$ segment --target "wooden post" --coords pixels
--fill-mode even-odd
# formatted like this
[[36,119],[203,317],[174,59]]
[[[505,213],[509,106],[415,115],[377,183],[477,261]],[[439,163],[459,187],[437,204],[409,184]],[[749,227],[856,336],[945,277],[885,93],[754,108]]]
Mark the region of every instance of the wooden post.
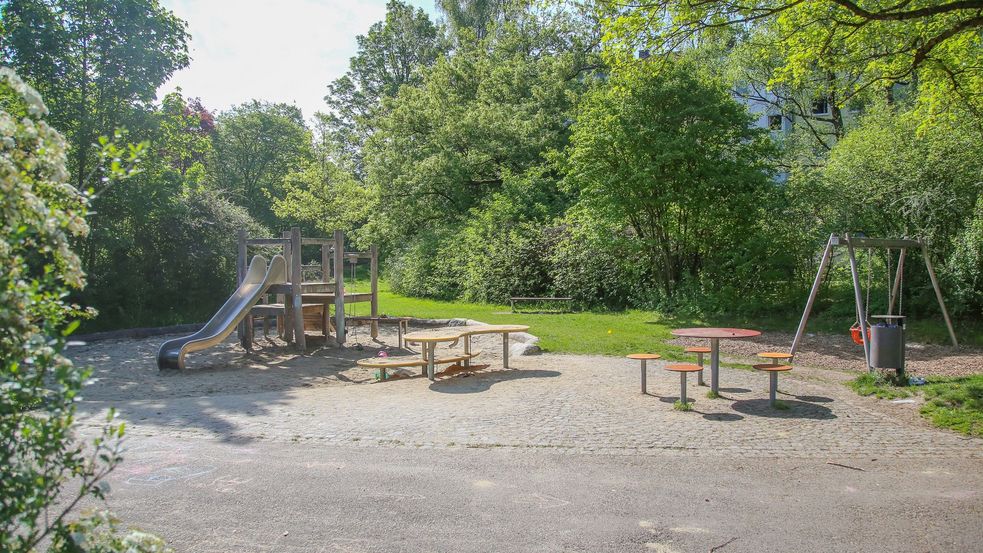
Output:
[[[294,338],[293,320],[293,305],[292,298],[285,295],[278,295],[278,302],[282,303],[284,307],[284,314],[282,319],[283,325],[283,339],[288,342],[292,342]],[[288,282],[292,282],[291,272],[293,266],[292,261],[292,257],[291,235],[290,231],[283,231],[282,237],[288,240],[283,246],[283,254],[287,268],[287,274]]]
[[926,244],[921,241],[921,247],[927,270],[936,296],[942,312],[951,340],[953,347],[958,346],[958,344],[952,323],[946,307],[944,303],[941,291],[930,257]]
[[907,250],[903,248],[900,251],[896,272],[893,283],[889,301],[888,311],[887,315],[893,315],[895,305],[900,292],[900,287],[903,276],[903,268]]
[[872,372],[873,368],[870,364],[870,346],[867,334],[868,330],[866,318],[866,307],[864,304],[859,273],[854,246],[850,239],[850,235],[846,234],[845,239],[848,250],[855,296],[856,308],[863,344],[865,356],[865,363],[867,370]]
[[300,227],[293,227],[290,232],[291,240],[292,257],[291,262],[291,283],[292,299],[294,314],[294,332],[295,344],[302,350],[306,350],[306,339],[304,329],[304,320],[302,290],[303,275],[302,272],[302,243]]
[[378,336],[378,321],[374,319],[378,317],[378,249],[375,244],[370,247],[370,280],[371,304],[370,313],[372,318],[370,335],[375,340]]
[[330,246],[327,244],[321,244],[321,278],[324,283],[327,283],[331,281],[330,266]]
[[[246,229],[239,229],[237,240],[238,245],[236,266],[237,272],[237,280],[236,287],[241,286],[247,270],[246,265],[247,261]],[[246,324],[244,320],[238,327],[237,331],[240,343],[244,348],[248,349],[247,338],[245,332]]]
[[[325,288],[332,279],[331,274],[330,265],[331,249],[329,244],[325,243],[320,246],[321,258],[321,279],[325,284]],[[322,304],[322,317],[321,319],[323,327],[322,335],[326,340],[330,332],[330,305],[326,302]]]
[[344,262],[344,237],[341,229],[334,231],[334,271],[335,293],[335,329],[336,341],[339,346],[344,344],[346,339],[345,317]]
[[822,277],[823,273],[831,259],[834,235],[831,235],[828,241],[821,259],[817,273],[812,287],[801,319],[799,324],[791,347],[790,354],[794,356],[804,334],[807,322],[813,308],[815,300],[822,282]]

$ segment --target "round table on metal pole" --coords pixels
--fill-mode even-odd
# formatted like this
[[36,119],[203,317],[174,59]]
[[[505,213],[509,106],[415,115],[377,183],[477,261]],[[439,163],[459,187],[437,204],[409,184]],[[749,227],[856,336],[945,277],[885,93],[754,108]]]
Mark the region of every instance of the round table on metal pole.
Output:
[[711,351],[711,392],[715,394],[719,393],[719,339],[744,339],[759,336],[762,332],[749,329],[727,328],[685,328],[671,330],[672,335],[678,337],[709,339]]

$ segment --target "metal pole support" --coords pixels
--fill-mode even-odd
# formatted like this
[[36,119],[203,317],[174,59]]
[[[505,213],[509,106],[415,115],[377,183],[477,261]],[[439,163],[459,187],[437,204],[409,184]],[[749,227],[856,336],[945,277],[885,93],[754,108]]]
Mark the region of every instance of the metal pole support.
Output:
[[771,407],[774,407],[776,403],[777,389],[777,381],[778,373],[773,371],[769,373],[770,382],[769,391],[769,403]]
[[503,339],[503,367],[508,370],[509,366],[509,333],[502,333]]
[[641,361],[641,394],[647,394],[647,384],[646,380],[647,376],[647,362],[644,358]]
[[809,317],[822,282],[822,277],[823,273],[830,261],[833,245],[835,235],[831,235],[826,246],[812,287],[801,319],[796,332],[790,352],[794,356],[803,336],[807,323]]
[[428,353],[427,358],[427,374],[429,380],[434,381],[435,379],[435,348],[436,344],[432,342],[425,343],[425,347]]
[[698,352],[698,364],[701,368],[698,374],[698,386],[705,386],[704,375],[703,366],[704,368],[704,355],[702,352]]
[[874,371],[870,364],[870,346],[867,334],[868,330],[865,312],[866,313],[862,292],[857,262],[854,247],[850,239],[849,234],[845,234],[845,239],[848,251],[854,289],[857,315],[860,327],[865,356],[865,364],[868,371]]
[[711,340],[711,391],[715,393],[719,393],[719,339],[713,338]]
[[687,402],[687,383],[686,372],[680,372],[681,386],[681,392],[680,401],[684,406]]
[[953,347],[958,346],[958,344],[952,323],[949,314],[945,305],[941,291],[929,254],[927,247],[924,242],[921,242],[921,247],[927,270],[937,299],[945,321],[951,340]]

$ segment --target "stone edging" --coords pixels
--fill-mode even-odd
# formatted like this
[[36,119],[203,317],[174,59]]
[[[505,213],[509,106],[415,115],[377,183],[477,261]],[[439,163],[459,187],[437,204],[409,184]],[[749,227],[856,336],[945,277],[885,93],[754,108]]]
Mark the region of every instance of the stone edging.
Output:
[[[71,341],[92,342],[108,340],[129,339],[136,339],[173,334],[192,333],[201,329],[205,323],[193,323],[160,327],[150,327],[123,329],[70,336]],[[542,351],[538,345],[539,338],[527,332],[510,333],[510,339],[513,343],[510,347],[510,355],[516,355],[520,356],[537,354]],[[438,327],[445,326],[482,325],[488,324],[476,320],[460,318],[442,319],[410,318],[409,323],[413,325]]]
[[196,332],[202,328],[205,323],[193,323],[159,327],[148,327],[123,329],[85,334],[73,335],[69,337],[70,341],[93,342],[97,341],[123,339],[137,339],[171,334],[190,333]]
[[[540,338],[527,332],[517,332],[509,334],[510,339],[513,343],[509,349],[509,355],[520,356],[534,355],[542,352],[538,345]],[[470,319],[457,318],[453,319],[445,319],[440,321],[446,321],[440,326],[486,325],[487,323]]]

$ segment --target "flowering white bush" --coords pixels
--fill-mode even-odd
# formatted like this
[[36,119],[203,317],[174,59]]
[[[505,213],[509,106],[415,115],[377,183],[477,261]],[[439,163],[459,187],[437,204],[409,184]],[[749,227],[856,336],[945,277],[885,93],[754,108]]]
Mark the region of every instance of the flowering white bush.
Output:
[[[0,281],[0,551],[29,552],[50,537],[50,551],[130,551],[137,552],[164,551],[163,542],[143,534],[117,538],[114,519],[105,514],[95,514],[73,522],[68,518],[75,505],[86,496],[102,497],[108,488],[102,480],[119,461],[119,440],[124,427],[108,421],[100,437],[87,446],[75,440],[72,430],[76,403],[89,371],[76,367],[61,354],[65,339],[87,312],[64,301],[70,291],[84,286],[84,276],[78,256],[71,250],[72,241],[85,236],[88,195],[69,184],[65,139],[42,119],[48,112],[40,96],[9,68],[0,68]],[[104,175],[107,183],[131,175],[141,147],[131,147],[126,154],[105,140],[101,154],[108,162]],[[82,481],[75,496],[62,493],[69,478]]]

